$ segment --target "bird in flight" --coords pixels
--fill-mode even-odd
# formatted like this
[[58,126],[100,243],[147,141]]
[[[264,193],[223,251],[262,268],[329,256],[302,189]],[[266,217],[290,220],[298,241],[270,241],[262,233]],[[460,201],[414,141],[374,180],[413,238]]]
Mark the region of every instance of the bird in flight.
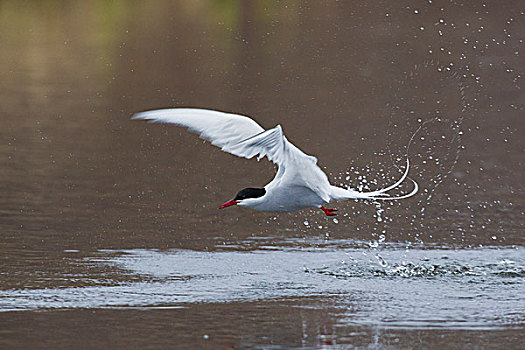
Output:
[[191,108],[173,108],[147,111],[135,114],[131,119],[144,119],[153,122],[169,123],[188,128],[224,151],[240,157],[251,159],[256,155],[258,160],[266,157],[279,167],[274,179],[262,188],[246,188],[238,192],[234,198],[221,205],[218,209],[234,206],[239,206],[267,212],[290,212],[311,207],[320,208],[328,216],[334,216],[336,209],[325,208],[324,205],[336,201],[350,199],[393,200],[407,198],[418,192],[418,184],[410,178],[414,186],[411,192],[397,196],[390,196],[387,192],[397,187],[407,178],[409,170],[409,161],[407,156],[405,171],[399,180],[388,187],[375,191],[363,192],[331,185],[327,176],[317,164],[317,158],[306,154],[287,140],[280,125],[266,130],[252,119],[246,116],[205,109]]

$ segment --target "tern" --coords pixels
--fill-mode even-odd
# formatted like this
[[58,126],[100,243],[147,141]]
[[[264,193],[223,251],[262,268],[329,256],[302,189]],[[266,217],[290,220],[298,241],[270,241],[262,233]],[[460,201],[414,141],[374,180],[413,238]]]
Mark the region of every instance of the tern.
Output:
[[238,192],[234,198],[221,205],[218,209],[234,206],[239,206],[267,212],[290,212],[311,207],[321,208],[327,216],[334,216],[337,209],[324,208],[330,202],[350,199],[393,200],[411,197],[418,191],[418,184],[410,178],[414,187],[412,191],[404,195],[390,196],[387,192],[397,187],[407,178],[410,166],[407,155],[405,171],[400,179],[390,186],[375,191],[365,192],[333,186],[324,172],[317,164],[317,158],[306,154],[293,144],[287,140],[280,125],[266,130],[251,118],[241,115],[212,110],[193,108],[172,108],[146,111],[133,115],[132,119],[143,119],[152,122],[169,123],[188,128],[224,151],[240,157],[250,159],[256,156],[258,160],[266,157],[279,167],[272,181],[262,188],[246,188]]

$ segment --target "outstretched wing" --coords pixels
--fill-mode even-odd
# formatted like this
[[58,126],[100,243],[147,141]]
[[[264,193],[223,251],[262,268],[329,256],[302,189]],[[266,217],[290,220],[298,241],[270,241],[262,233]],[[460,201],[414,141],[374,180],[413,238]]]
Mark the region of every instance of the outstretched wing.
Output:
[[185,127],[194,132],[199,134],[201,138],[208,140],[214,145],[219,147],[224,151],[240,157],[251,158],[257,155],[259,159],[266,156],[271,161],[281,166],[292,159],[298,159],[310,161],[316,163],[316,158],[305,154],[285,138],[280,125],[266,131],[252,119],[245,116],[210,110],[189,108],[174,108],[148,111],[135,114],[131,119],[144,119],[153,122],[169,123]]
[[[222,112],[202,109],[184,108],[173,108],[147,111],[135,114],[131,119],[145,119],[151,122],[156,122],[169,123],[181,126],[186,127],[191,131],[199,134],[201,138],[208,140],[217,147],[224,148],[238,143],[264,131],[264,129],[249,117]],[[230,152],[238,156],[244,156],[244,155]]]

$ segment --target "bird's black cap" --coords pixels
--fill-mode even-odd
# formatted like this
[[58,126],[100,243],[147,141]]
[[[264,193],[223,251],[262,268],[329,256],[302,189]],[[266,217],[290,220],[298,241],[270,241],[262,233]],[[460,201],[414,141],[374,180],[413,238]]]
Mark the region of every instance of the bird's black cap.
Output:
[[246,188],[237,193],[236,197],[233,199],[234,201],[247,199],[248,198],[256,198],[264,196],[266,192],[264,188]]

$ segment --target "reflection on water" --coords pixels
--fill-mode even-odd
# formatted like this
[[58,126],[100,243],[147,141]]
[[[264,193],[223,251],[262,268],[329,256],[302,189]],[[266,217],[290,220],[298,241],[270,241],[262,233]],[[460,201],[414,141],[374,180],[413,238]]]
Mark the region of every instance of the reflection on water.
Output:
[[72,263],[117,268],[127,280],[95,277],[88,275],[80,276],[74,286],[47,288],[3,290],[0,294],[0,307],[1,311],[65,308],[162,308],[185,307],[195,303],[216,303],[253,302],[261,300],[300,298],[321,296],[330,300],[331,307],[337,309],[336,320],[342,324],[357,325],[374,324],[379,327],[396,328],[401,327],[461,329],[487,329],[519,326],[523,323],[525,305],[520,291],[524,288],[525,268],[525,250],[517,247],[469,249],[402,249],[387,245],[381,251],[361,249],[338,249],[334,246],[273,247],[243,252],[232,250],[205,252],[183,250],[163,251],[149,250],[101,251],[94,257],[77,260]]
[[[123,1],[30,1],[0,0],[0,289],[0,347],[116,347],[163,347],[184,343],[194,348],[328,347],[346,344],[361,348],[468,347],[516,348],[523,331],[523,228],[525,224],[523,137],[524,14],[520,2],[357,1]],[[275,174],[272,164],[233,158],[178,127],[134,123],[128,118],[138,111],[169,106],[192,106],[218,109],[250,115],[266,128],[281,124],[289,140],[316,157],[334,182],[358,188],[380,188],[398,178],[410,135],[429,119],[408,152],[413,166],[410,175],[422,185],[420,194],[408,200],[393,203],[339,202],[336,221],[309,210],[279,215],[241,210],[217,211],[216,207],[242,188],[265,184]]]

